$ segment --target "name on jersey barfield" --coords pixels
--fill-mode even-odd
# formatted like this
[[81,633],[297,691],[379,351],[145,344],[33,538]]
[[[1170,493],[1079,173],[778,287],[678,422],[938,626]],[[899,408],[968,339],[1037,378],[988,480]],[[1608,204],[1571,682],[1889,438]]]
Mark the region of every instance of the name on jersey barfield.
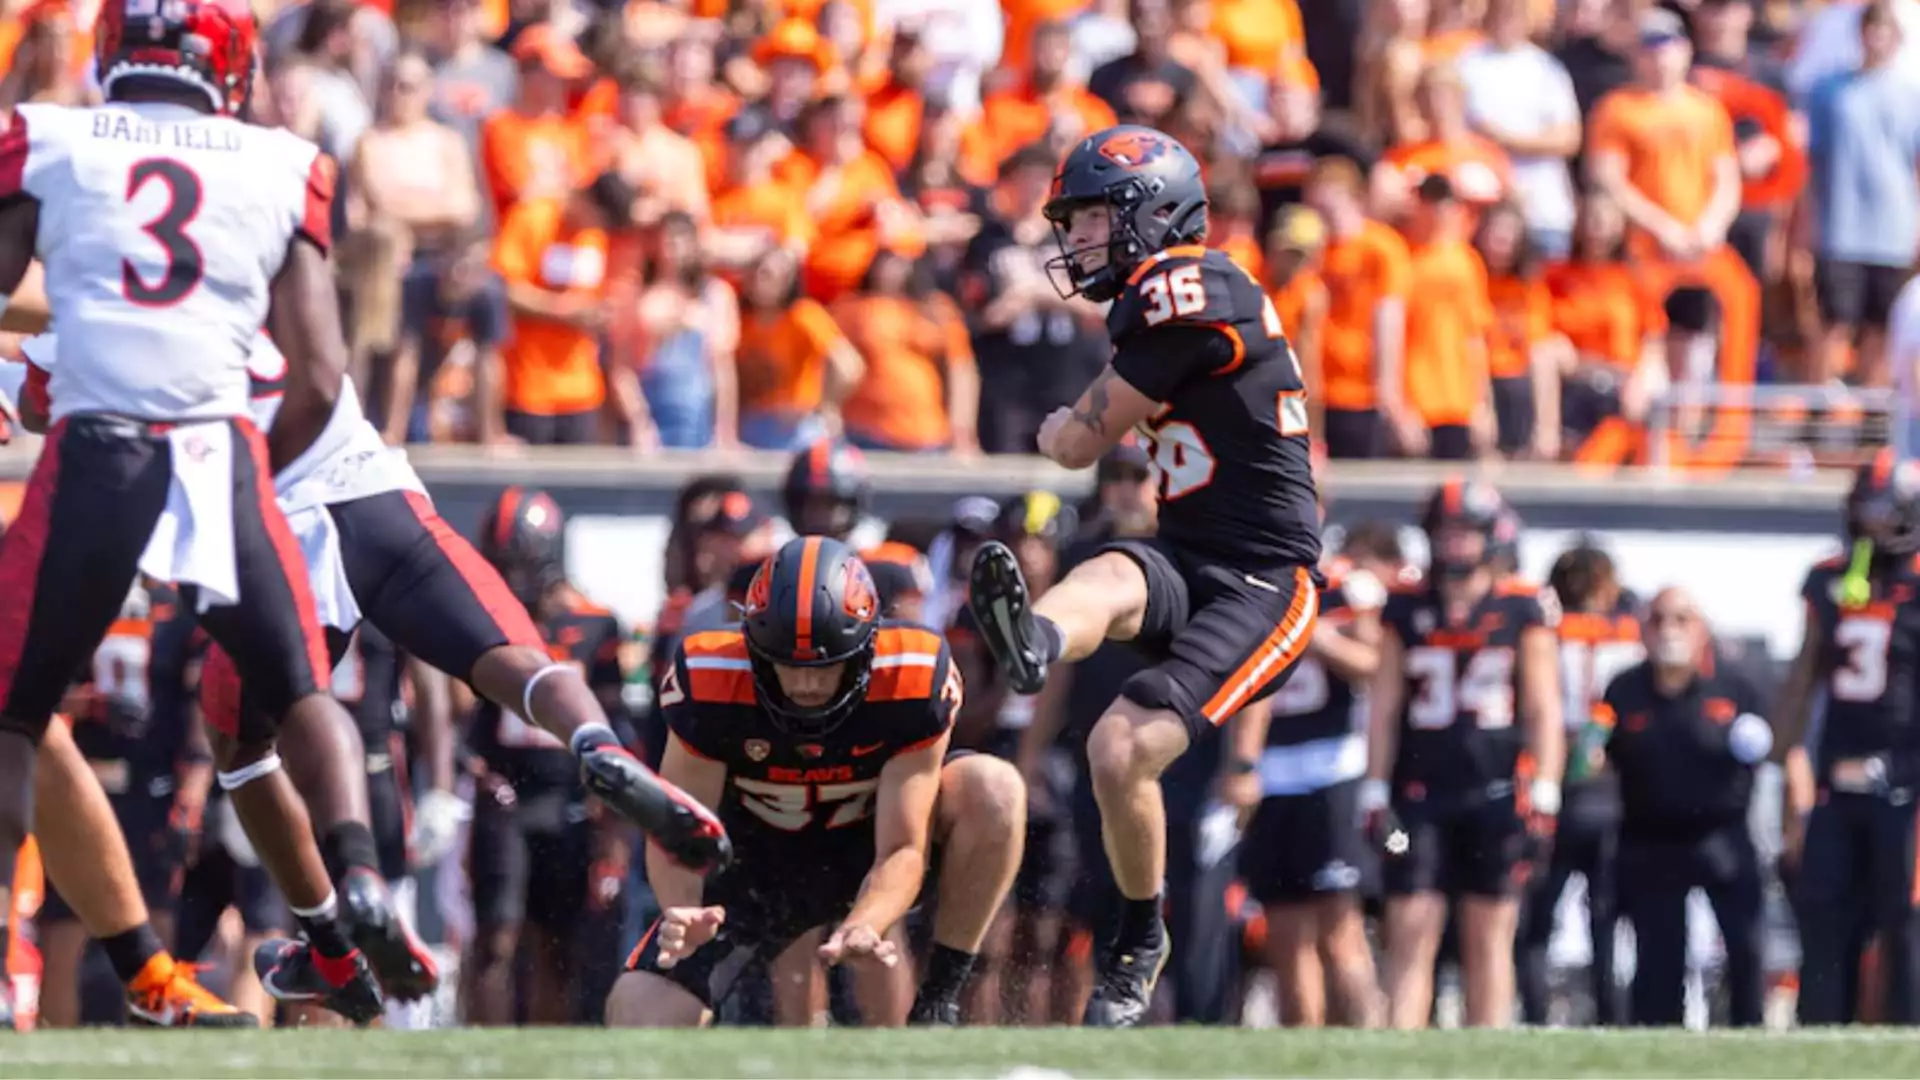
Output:
[[91,133],[93,137],[133,143],[138,145],[167,146],[178,149],[233,152],[241,149],[240,131],[236,126],[224,125],[176,124],[163,125],[142,121],[124,114],[108,112],[94,114]]

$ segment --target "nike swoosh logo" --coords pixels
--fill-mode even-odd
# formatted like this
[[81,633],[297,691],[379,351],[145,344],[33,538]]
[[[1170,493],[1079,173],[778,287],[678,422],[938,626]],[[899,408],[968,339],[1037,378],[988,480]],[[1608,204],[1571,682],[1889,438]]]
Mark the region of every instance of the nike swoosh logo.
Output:
[[1281,591],[1277,585],[1250,574],[1247,574],[1242,576],[1247,583],[1258,588],[1277,594]]
[[883,741],[865,746],[855,747],[851,750],[854,756],[866,756],[883,748],[886,744]]

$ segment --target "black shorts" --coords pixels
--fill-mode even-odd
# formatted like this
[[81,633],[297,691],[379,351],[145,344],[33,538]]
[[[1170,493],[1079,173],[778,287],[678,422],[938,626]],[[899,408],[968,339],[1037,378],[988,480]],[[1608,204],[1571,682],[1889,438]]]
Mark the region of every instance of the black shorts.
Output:
[[[0,589],[13,616],[0,621],[0,729],[15,730],[37,741],[72,681],[86,666],[126,599],[146,544],[164,509],[173,480],[172,447],[163,427],[107,416],[85,415],[64,418],[50,430],[23,497],[20,512],[0,544]],[[276,505],[264,440],[249,419],[231,419],[232,524],[239,605],[214,607],[200,615],[200,625],[232,654],[271,716],[277,717],[298,700],[328,686],[329,670],[301,552]],[[183,607],[197,608],[198,589],[190,584],[180,589]]]
[[588,445],[601,443],[601,413],[597,410],[555,415],[527,413],[509,409],[505,413],[505,430],[529,445]]
[[1311,570],[1299,566],[1254,574],[1195,558],[1157,539],[1110,542],[1102,550],[1124,553],[1143,569],[1148,599],[1139,634],[1131,644],[1153,663],[1127,679],[1120,691],[1124,697],[1147,708],[1172,710],[1181,716],[1196,743],[1245,706],[1271,695],[1287,681],[1307,645],[1318,613],[1318,583]]
[[1379,456],[1381,443],[1381,420],[1378,410],[1341,410],[1329,408],[1324,410],[1322,437],[1329,457],[1335,459],[1369,459]]
[[1719,311],[1718,299],[1707,287],[1694,285],[1683,285],[1670,290],[1663,304],[1670,331],[1705,334],[1715,327]]
[[1531,447],[1537,421],[1532,378],[1527,375],[1509,377],[1496,377],[1491,380],[1491,395],[1497,423],[1497,446],[1501,452],[1511,455],[1523,453]]
[[185,873],[177,902],[175,954],[185,961],[198,960],[216,935],[221,918],[230,906],[240,913],[245,931],[253,936],[293,930],[295,921],[265,867],[242,865],[210,834],[203,838],[199,859]]
[[[184,876],[184,837],[170,826],[175,786],[171,773],[146,777],[131,775],[125,793],[108,795],[117,821],[125,839],[135,876],[145,903],[152,911],[171,911]],[[36,918],[49,923],[71,921],[77,916],[49,880],[46,886],[42,908]]]
[[1815,264],[1815,294],[1821,318],[1829,324],[1883,329],[1887,326],[1894,303],[1910,275],[1910,269],[1904,266],[1886,266],[1822,259]]
[[587,905],[592,854],[591,831],[582,794],[575,791],[523,791],[510,806],[482,795],[475,803],[468,864],[475,921],[482,926],[504,926],[527,922],[563,936],[580,921]]
[[1429,445],[1427,459],[1445,461],[1465,461],[1476,457],[1472,428],[1464,424],[1433,425],[1429,430]]
[[367,741],[364,735],[367,786],[371,830],[376,844],[382,877],[395,882],[408,874],[407,838],[410,826],[411,793],[408,789],[404,740],[394,731],[385,744]]
[[1510,794],[1499,797],[1479,797],[1438,801],[1396,799],[1393,807],[1408,835],[1410,845],[1406,854],[1384,858],[1382,873],[1384,892],[1391,897],[1427,892],[1499,898],[1516,895],[1522,883],[1518,872],[1526,852],[1526,833]]
[[711,1010],[723,1004],[739,983],[742,973],[770,963],[810,929],[835,925],[848,913],[873,862],[872,844],[847,843],[823,857],[797,858],[794,853],[773,854],[746,848],[737,849],[735,863],[705,884],[702,903],[724,907],[727,919],[714,938],[664,971],[658,965],[657,921],[649,927],[627,961],[626,970],[652,973],[683,987]]
[[1264,905],[1296,904],[1331,895],[1360,891],[1368,880],[1371,853],[1363,837],[1356,806],[1358,780],[1342,782],[1311,793],[1268,797],[1262,801],[1239,844],[1239,871],[1251,895]]
[[[347,581],[365,620],[378,628],[401,649],[453,677],[468,681],[479,658],[501,645],[521,645],[546,651],[538,630],[498,573],[471,544],[440,518],[427,496],[407,491],[391,491],[330,506]],[[225,731],[252,732],[266,721],[250,690],[242,698],[236,673],[220,649],[210,650],[202,672],[202,704],[210,726]],[[337,664],[348,637],[330,634],[331,660]]]

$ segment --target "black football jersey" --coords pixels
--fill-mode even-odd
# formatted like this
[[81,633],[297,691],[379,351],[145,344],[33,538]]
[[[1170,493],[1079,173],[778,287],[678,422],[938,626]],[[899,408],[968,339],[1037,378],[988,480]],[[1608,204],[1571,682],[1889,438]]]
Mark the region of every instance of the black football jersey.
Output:
[[726,765],[729,777],[720,813],[735,846],[737,864],[743,872],[773,862],[789,866],[870,863],[873,839],[871,817],[882,770],[891,758],[929,745],[948,731],[962,696],[961,681],[940,635],[924,629],[888,620],[878,631],[866,699],[838,726],[817,739],[793,736],[775,722],[757,701],[745,639],[738,629],[702,632],[685,638],[659,700],[669,729],[691,753]]
[[1840,600],[1841,583],[1847,572],[1846,560],[1839,557],[1816,565],[1808,574],[1801,595],[1807,606],[1808,633],[1820,644],[1818,688],[1824,691],[1825,705],[1815,756],[1822,769],[1835,760],[1913,749],[1916,681],[1920,676],[1920,572],[1920,558],[1873,576],[1871,596],[1865,605],[1847,605]]
[[385,750],[391,742],[393,733],[405,724],[407,710],[403,696],[405,668],[401,654],[393,642],[370,623],[363,622],[334,670],[331,682],[333,695],[353,713],[368,752]]
[[1393,780],[1396,790],[1424,789],[1430,796],[1475,793],[1501,781],[1512,782],[1524,737],[1517,722],[1519,698],[1518,652],[1523,631],[1535,627],[1556,628],[1559,610],[1551,592],[1514,577],[1498,583],[1458,623],[1447,620],[1445,606],[1431,586],[1391,593],[1383,613],[1384,626],[1403,643],[1402,666],[1406,687]]
[[170,586],[135,584],[121,612],[98,647],[83,678],[92,692],[89,713],[73,718],[75,744],[96,766],[110,794],[122,794],[127,789],[114,790],[124,768],[127,782],[160,776],[171,777],[185,748],[192,697],[189,668],[201,648],[195,643],[197,623]]
[[[493,771],[519,790],[569,790],[579,785],[578,766],[569,747],[540,727],[492,703],[483,701],[477,710],[467,743]],[[618,658],[622,637],[617,620],[604,609],[584,604],[547,619],[540,628],[550,656],[579,670],[597,696],[604,701],[618,696],[625,683]]]
[[1197,247],[1175,247],[1138,266],[1107,315],[1116,374],[1164,407],[1142,427],[1161,478],[1160,536],[1181,549],[1236,568],[1261,569],[1284,565],[1316,565],[1320,556],[1319,520],[1309,454],[1307,399],[1300,368],[1270,300],[1252,278],[1225,254]]
[[[1347,736],[1363,730],[1358,708],[1358,688],[1327,669],[1321,660],[1310,651],[1300,659],[1290,679],[1271,699],[1272,714],[1265,743],[1270,749]],[[1370,575],[1354,578],[1336,573],[1321,592],[1319,619],[1334,626],[1350,622],[1357,611],[1378,610],[1384,599],[1384,586]]]

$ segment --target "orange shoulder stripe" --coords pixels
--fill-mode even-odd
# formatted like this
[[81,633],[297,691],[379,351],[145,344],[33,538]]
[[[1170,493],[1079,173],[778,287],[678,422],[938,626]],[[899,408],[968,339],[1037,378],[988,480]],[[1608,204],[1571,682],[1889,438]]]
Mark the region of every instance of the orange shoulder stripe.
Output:
[[939,635],[927,630],[909,627],[886,627],[879,631],[875,645],[872,670],[867,699],[874,702],[930,700],[936,692],[935,679],[939,665],[942,640]]
[[753,684],[751,665],[742,634],[737,630],[715,630],[690,635],[682,644],[689,683],[687,690],[693,701],[714,704],[751,705],[757,700]]

